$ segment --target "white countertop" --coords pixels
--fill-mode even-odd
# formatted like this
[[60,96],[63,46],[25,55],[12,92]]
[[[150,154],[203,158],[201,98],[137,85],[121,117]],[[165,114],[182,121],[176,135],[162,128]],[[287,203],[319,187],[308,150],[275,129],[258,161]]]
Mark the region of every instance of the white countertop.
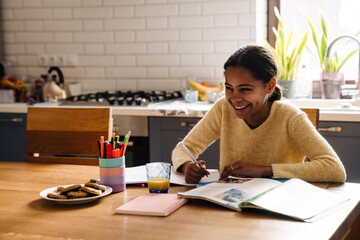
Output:
[[[134,107],[120,106],[112,106],[113,115],[142,116],[164,116],[187,117],[202,117],[212,106],[212,104],[206,102],[186,103],[182,100],[176,100],[167,102],[151,104],[147,106],[138,106]],[[320,108],[320,121],[335,121],[356,122],[360,122],[360,101],[340,100],[317,100],[286,100],[300,107],[307,108]],[[2,103],[0,106],[0,113],[27,113],[27,108],[30,106],[23,103]],[[61,106],[56,103],[40,103],[33,106],[36,107],[66,107],[75,108],[77,107],[94,108],[109,107],[107,106]]]

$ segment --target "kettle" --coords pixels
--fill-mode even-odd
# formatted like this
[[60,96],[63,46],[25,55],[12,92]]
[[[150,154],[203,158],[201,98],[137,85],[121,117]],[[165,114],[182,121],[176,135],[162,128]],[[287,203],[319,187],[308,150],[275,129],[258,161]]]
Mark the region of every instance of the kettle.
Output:
[[51,80],[48,79],[48,75],[43,75],[41,76],[45,79],[45,83],[43,87],[43,96],[45,101],[51,101],[56,102],[60,99],[64,99],[66,98],[66,94],[64,88],[63,90],[64,84],[64,78],[62,72],[59,67],[54,66],[49,68],[48,72],[49,76],[52,72],[52,71],[56,71],[58,75],[53,75],[51,76]]

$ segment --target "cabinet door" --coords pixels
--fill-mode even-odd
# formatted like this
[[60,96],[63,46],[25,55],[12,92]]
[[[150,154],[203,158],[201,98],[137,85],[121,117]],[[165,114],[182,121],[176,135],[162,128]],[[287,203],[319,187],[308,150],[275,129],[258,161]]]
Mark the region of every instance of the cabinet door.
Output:
[[[334,149],[343,163],[347,173],[347,182],[355,182],[360,183],[360,123],[356,122],[335,122],[321,121],[319,124],[319,128],[320,132],[330,144]],[[339,131],[331,131],[333,127],[339,127],[342,129]]]
[[2,161],[24,161],[24,157],[25,155],[24,151],[25,147],[26,123],[26,114],[10,113],[0,113],[0,150],[1,154],[0,159]]
[[[165,162],[171,162],[171,154],[177,143],[183,139],[192,128],[200,119],[200,118],[156,117],[150,117],[149,120],[150,153],[150,162],[164,161]],[[220,155],[219,146],[219,140],[218,140],[205,150],[197,159],[206,161],[207,168],[219,168],[219,159]]]

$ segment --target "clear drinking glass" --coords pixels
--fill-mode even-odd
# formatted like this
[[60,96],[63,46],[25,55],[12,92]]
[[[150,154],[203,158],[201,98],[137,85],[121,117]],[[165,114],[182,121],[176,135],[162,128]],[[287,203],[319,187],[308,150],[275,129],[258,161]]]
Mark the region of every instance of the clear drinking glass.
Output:
[[171,168],[171,164],[170,163],[160,162],[153,162],[155,163],[150,163],[146,164],[147,181],[150,194],[151,193],[168,193],[170,185]]

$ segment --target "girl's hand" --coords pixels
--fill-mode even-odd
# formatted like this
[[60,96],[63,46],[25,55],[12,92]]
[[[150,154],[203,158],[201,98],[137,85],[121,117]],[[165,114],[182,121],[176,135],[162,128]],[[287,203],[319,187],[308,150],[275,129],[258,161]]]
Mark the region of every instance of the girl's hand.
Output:
[[187,162],[182,165],[182,172],[184,173],[185,177],[185,182],[188,183],[195,184],[200,182],[201,178],[205,176],[211,174],[206,170],[206,166],[204,161],[200,160],[198,161],[201,166],[201,167],[197,164],[193,162]]
[[245,177],[252,177],[256,178],[263,177],[272,177],[273,175],[272,168],[271,166],[259,165],[254,164],[245,162],[239,160],[239,161],[236,162],[228,165],[224,167],[224,169],[220,177],[220,179],[224,179],[228,177],[228,176]]

